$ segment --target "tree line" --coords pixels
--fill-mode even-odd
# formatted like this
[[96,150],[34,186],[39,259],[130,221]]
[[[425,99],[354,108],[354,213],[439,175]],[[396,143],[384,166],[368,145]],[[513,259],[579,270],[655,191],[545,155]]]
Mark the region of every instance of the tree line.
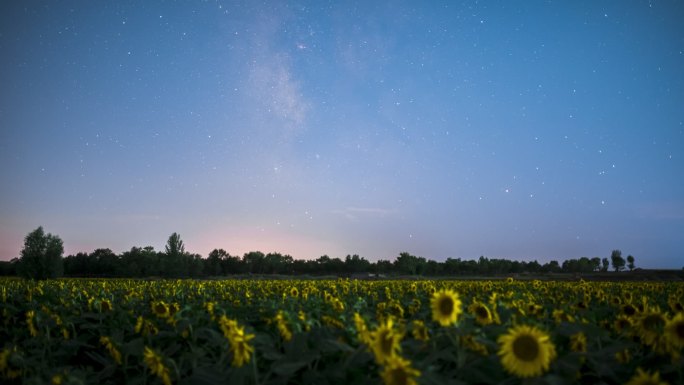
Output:
[[19,258],[0,262],[0,275],[17,275],[31,279],[41,279],[61,277],[141,277],[196,278],[252,274],[313,275],[357,276],[366,274],[381,275],[461,276],[474,275],[489,275],[527,273],[583,273],[608,271],[611,266],[615,272],[626,269],[633,270],[635,259],[631,255],[624,259],[620,250],[613,250],[609,259],[596,257],[590,258],[569,259],[560,263],[554,259],[541,265],[538,261],[518,261],[480,256],[479,260],[466,260],[450,258],[440,262],[402,252],[394,261],[386,260],[370,261],[356,254],[340,258],[325,255],[309,260],[295,259],[289,255],[252,251],[240,256],[231,255],[223,249],[215,249],[205,258],[198,254],[187,252],[179,234],[173,233],[168,239],[164,251],[157,251],[152,247],[133,247],[129,250],[118,254],[107,248],[97,249],[90,253],[80,253],[63,257],[63,243],[59,237],[46,232],[40,227],[27,235]]

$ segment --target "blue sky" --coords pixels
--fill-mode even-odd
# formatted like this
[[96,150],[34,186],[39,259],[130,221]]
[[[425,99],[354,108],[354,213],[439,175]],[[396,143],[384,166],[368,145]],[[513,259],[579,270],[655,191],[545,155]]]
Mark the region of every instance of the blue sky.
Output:
[[107,247],[117,252],[149,244],[160,250],[171,232],[180,232],[188,250],[205,255],[215,247],[239,255],[250,250],[277,251],[302,259],[358,253],[371,260],[392,258],[403,251],[433,259],[493,257],[543,261],[609,255],[614,248],[635,256],[637,266],[679,268],[684,265],[684,51],[684,6],[676,1],[498,2],[114,2],[3,2],[0,6],[0,209],[0,259],[18,257],[25,235],[40,225],[63,238],[67,254]]

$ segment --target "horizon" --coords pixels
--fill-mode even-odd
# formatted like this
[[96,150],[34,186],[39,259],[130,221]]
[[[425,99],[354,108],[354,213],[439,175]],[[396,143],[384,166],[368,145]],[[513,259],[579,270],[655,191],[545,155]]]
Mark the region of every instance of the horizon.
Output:
[[26,235],[39,226],[63,239],[66,255],[107,247],[116,253],[150,245],[161,251],[170,233],[180,233],[188,250],[204,256],[217,247],[240,256],[249,251],[278,252],[300,259],[357,254],[372,261],[394,258],[404,251],[433,260],[488,257],[541,262],[609,256],[613,248],[635,256],[637,267],[681,269],[684,258],[684,61],[684,4],[672,0],[654,3],[590,2],[581,4],[445,2],[349,2],[326,5],[305,0],[262,5],[251,2],[166,3],[162,2],[95,4],[84,1],[0,3],[0,81],[0,261],[18,257]]
[[[220,247],[213,248],[205,253],[201,253],[194,251],[187,247],[185,241],[180,234],[186,253],[199,255],[205,260],[212,251],[223,249],[229,256],[241,258],[246,254],[253,252],[260,252],[264,254],[279,254],[285,256],[289,256],[296,260],[315,260],[323,256],[327,256],[332,259],[336,258],[343,260],[348,256],[356,255],[367,260],[372,263],[382,260],[387,260],[393,262],[401,253],[406,252],[417,257],[442,263],[449,259],[454,259],[466,261],[476,261],[483,257],[489,259],[499,259],[522,262],[531,262],[535,261],[542,265],[554,261],[562,265],[564,261],[585,258],[591,259],[596,257],[610,259],[610,255],[606,256],[595,255],[591,256],[565,257],[527,258],[512,258],[504,256],[493,256],[481,255],[473,257],[455,256],[430,257],[421,255],[417,255],[405,250],[399,252],[392,256],[380,257],[367,256],[356,253],[348,253],[340,255],[321,254],[316,256],[308,257],[301,257],[277,250],[272,250],[268,251],[264,250],[252,249],[241,252],[235,253]],[[141,248],[152,247],[155,253],[164,253],[167,242],[158,247],[150,244],[143,246],[133,246],[127,249],[118,251],[107,247],[98,247],[88,251],[76,251],[66,252],[69,250],[65,247],[63,257],[74,256],[80,253],[90,254],[98,249],[108,249],[118,256],[120,256],[135,247]],[[634,255],[635,261],[635,268],[654,269],[668,269],[679,270],[680,267],[643,266],[639,263],[639,259]],[[626,259],[631,253],[622,253],[622,257]],[[46,235],[50,232],[45,231]]]

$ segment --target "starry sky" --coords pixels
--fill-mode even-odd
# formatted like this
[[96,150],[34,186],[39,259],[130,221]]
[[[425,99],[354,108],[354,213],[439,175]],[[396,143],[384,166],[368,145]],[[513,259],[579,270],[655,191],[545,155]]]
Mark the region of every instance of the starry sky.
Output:
[[677,1],[423,1],[291,1],[181,1],[60,1],[1,2],[0,15],[0,260],[18,257],[26,234],[39,226],[63,239],[66,254],[108,247],[117,253],[148,244],[161,251],[170,233],[179,232],[188,251],[206,256],[215,247],[237,255],[253,250],[282,252],[296,258],[339,257],[356,253],[370,260],[395,258],[402,250],[431,259],[487,257],[545,261],[584,257],[608,257],[614,248],[635,256],[637,267],[682,268],[684,261],[684,5]]

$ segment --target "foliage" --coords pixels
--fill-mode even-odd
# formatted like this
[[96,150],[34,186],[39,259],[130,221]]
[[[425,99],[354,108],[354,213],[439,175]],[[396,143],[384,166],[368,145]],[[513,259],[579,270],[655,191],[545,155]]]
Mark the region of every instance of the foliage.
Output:
[[348,383],[481,384],[621,384],[647,376],[671,384],[682,383],[684,338],[678,332],[684,325],[684,283],[631,283],[527,281],[423,281],[293,280],[156,280],[76,279],[33,281],[0,278],[0,383],[180,384],[203,383],[256,384]]
[[615,271],[617,272],[625,268],[625,261],[620,250],[613,250],[611,254],[611,263]]
[[42,227],[38,227],[37,229],[28,234],[25,238],[23,247],[17,268],[17,273],[24,278],[33,279],[43,279],[54,278],[62,276],[63,272],[62,256],[63,252],[63,242],[58,236],[45,233]]

